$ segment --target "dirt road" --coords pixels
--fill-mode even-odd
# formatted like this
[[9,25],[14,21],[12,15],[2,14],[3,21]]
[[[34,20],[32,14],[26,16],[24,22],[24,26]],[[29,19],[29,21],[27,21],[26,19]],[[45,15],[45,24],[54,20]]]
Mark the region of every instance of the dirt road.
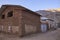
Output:
[[0,34],[0,40],[60,40],[60,29],[56,29],[58,30],[50,31],[45,33],[41,33],[29,35],[22,38],[9,35],[9,36],[4,34]]

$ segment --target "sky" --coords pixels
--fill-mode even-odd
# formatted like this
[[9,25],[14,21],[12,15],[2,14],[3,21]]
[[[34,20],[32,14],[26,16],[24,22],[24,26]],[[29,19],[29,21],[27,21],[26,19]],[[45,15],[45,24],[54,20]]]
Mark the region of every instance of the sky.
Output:
[[3,5],[8,4],[16,5],[20,5],[29,9],[33,11],[43,10],[47,9],[60,8],[60,0],[0,0],[0,8],[2,4]]

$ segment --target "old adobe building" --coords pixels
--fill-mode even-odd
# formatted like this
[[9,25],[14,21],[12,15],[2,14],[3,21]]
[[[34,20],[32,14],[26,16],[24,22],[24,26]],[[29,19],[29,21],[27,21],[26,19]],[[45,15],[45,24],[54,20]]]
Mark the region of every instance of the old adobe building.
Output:
[[40,30],[40,15],[28,9],[18,5],[2,5],[1,9],[0,10],[0,31],[8,33],[20,35],[20,36],[32,33],[39,32]]

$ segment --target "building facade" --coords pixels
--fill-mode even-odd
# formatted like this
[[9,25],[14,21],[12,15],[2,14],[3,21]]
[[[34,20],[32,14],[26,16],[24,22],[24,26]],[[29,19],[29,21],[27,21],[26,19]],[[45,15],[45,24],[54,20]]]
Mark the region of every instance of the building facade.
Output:
[[22,36],[28,34],[38,32],[40,32],[40,15],[28,9],[21,6],[15,5],[4,5],[1,7],[0,14],[1,14],[0,17],[0,31],[4,32],[18,35]]

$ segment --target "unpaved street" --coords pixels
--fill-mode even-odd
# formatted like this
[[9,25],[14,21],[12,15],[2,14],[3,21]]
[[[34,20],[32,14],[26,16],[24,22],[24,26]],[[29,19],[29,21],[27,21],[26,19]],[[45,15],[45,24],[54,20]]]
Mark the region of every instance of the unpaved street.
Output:
[[29,35],[22,38],[9,35],[9,36],[4,34],[0,34],[0,40],[60,40],[60,29],[56,29],[58,30],[50,31],[45,33],[41,33]]

